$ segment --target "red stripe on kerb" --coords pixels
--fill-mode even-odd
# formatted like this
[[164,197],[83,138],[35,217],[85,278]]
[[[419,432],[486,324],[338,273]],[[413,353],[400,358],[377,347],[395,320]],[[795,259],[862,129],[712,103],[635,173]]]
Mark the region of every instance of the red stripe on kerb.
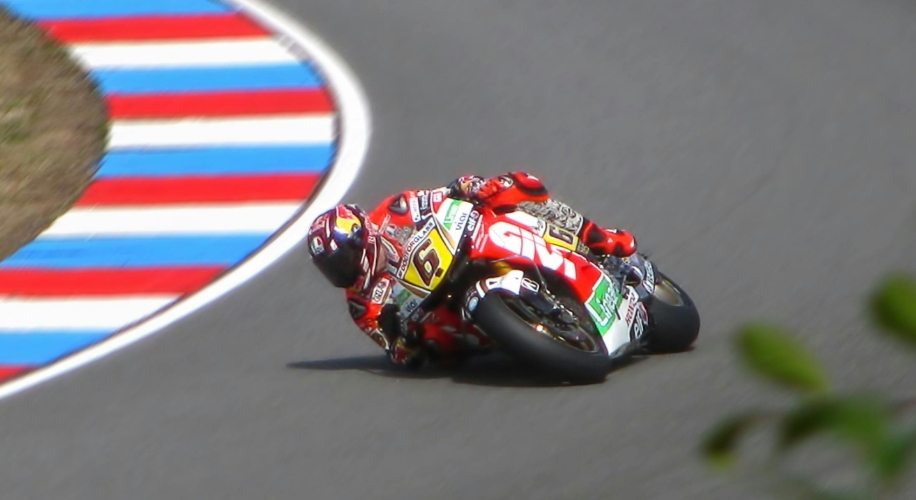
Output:
[[100,179],[91,184],[75,205],[79,206],[110,205],[139,205],[193,203],[208,203],[262,201],[303,201],[310,195],[319,179],[320,174],[310,174],[223,176],[151,177],[138,178]]
[[157,16],[75,20],[64,20],[42,21],[37,23],[50,33],[52,37],[64,43],[115,41],[166,40],[230,37],[257,37],[268,36],[269,32],[239,13],[225,15]]
[[131,269],[45,270],[21,269],[8,269],[0,270],[0,295],[45,296],[101,295],[112,295],[154,293],[184,294],[196,291],[212,281],[225,268],[221,267],[202,267],[200,268],[153,268]]
[[114,119],[159,118],[169,118],[199,116],[232,116],[277,114],[328,113],[333,111],[333,103],[325,89],[289,89],[291,90],[238,92],[200,93],[143,95],[108,95],[106,99],[110,115]]
[[0,381],[6,380],[16,376],[32,368],[28,366],[0,366]]

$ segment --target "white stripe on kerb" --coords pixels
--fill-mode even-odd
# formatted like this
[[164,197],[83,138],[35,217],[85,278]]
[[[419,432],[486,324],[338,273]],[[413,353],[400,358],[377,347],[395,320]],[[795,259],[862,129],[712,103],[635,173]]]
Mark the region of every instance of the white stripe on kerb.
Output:
[[276,144],[326,144],[335,140],[335,115],[300,115],[265,118],[215,119],[151,120],[122,120],[112,122],[109,140],[109,149],[193,146]]
[[39,238],[86,236],[164,235],[210,234],[271,234],[292,218],[301,207],[300,203],[259,203],[251,204],[120,208],[74,208],[55,221]]
[[253,40],[249,39],[239,40],[229,39],[216,41],[131,43],[102,43],[78,44],[70,47],[72,53],[82,64],[90,69],[161,68],[193,66],[262,65],[285,63],[298,63],[299,59],[276,41],[270,38]]
[[34,331],[38,334],[42,331],[74,331],[118,329],[143,318],[153,313],[177,299],[179,295],[152,295],[154,296],[57,299],[14,299],[0,297],[0,334],[4,331]]

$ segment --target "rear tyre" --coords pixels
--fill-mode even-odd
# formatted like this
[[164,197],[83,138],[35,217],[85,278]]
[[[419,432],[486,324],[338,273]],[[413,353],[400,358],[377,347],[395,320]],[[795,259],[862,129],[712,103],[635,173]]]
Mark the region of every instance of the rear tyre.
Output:
[[579,336],[586,339],[583,345],[573,346],[560,339],[558,335],[551,331],[554,327],[545,322],[540,322],[520,298],[491,292],[481,300],[474,311],[473,318],[478,326],[509,355],[521,363],[549,376],[576,383],[597,383],[605,379],[611,367],[606,348],[600,337],[577,326]]
[[697,308],[692,300],[682,288],[665,276],[660,274],[651,300],[648,307],[650,322],[650,331],[646,341],[646,346],[649,351],[655,353],[667,353],[682,352],[688,350],[698,337],[700,326],[700,319]]

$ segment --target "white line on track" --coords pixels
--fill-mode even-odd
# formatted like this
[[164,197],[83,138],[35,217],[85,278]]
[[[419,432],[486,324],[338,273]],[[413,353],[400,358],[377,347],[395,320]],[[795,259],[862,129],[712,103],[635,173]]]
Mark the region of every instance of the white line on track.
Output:
[[129,346],[159,331],[204,307],[246,282],[284,256],[304,239],[314,218],[340,201],[355,180],[367,154],[371,132],[370,110],[363,91],[348,65],[320,39],[281,11],[259,0],[227,0],[245,11],[254,18],[282,33],[309,53],[313,61],[322,69],[337,103],[342,128],[337,159],[322,188],[305,211],[267,246],[237,268],[194,295],[180,302],[148,320],[88,349],[79,352],[59,362],[33,372],[0,386],[0,399],[4,399],[52,379],[68,373]]
[[39,238],[88,236],[143,235],[222,234],[270,234],[290,220],[300,208],[300,203],[258,203],[220,206],[214,205],[157,207],[73,208],[55,221]]
[[198,147],[220,145],[319,144],[332,142],[335,138],[335,115],[310,115],[230,119],[207,119],[199,118],[172,120],[121,120],[112,122],[109,140],[109,149],[190,146]]
[[91,69],[163,68],[239,65],[295,64],[301,61],[273,39],[269,38],[252,40],[253,39],[229,39],[214,41],[174,42],[102,43],[80,44],[71,46],[70,50],[82,64]]
[[43,299],[12,299],[0,297],[0,333],[7,331],[34,331],[38,334],[42,331],[84,331],[112,329],[118,329],[153,313],[176,299],[176,295],[156,295],[154,296],[135,296],[91,298]]

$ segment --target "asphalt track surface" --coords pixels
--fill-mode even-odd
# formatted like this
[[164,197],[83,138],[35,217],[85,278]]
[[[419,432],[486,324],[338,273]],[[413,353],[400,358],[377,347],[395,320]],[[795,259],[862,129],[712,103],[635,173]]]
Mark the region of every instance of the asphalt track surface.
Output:
[[916,270],[916,101],[911,87],[916,75],[916,11],[908,2],[888,0],[658,0],[548,2],[285,0],[282,4],[339,51],[355,70],[369,97],[375,130],[368,162],[347,199],[370,203],[407,186],[436,186],[468,170],[491,174],[520,165],[542,174],[555,194],[609,225],[630,228],[659,265],[693,294],[704,320],[700,341],[692,353],[652,358],[616,372],[602,386],[533,388],[510,362],[496,358],[455,374],[437,372],[409,378],[388,371],[375,346],[352,327],[339,294],[327,292],[303,255],[292,255],[226,298],[141,344],[0,404],[0,481],[4,498],[600,498],[691,499],[764,498],[740,483],[709,472],[695,457],[697,435],[730,409],[780,400],[736,369],[728,343],[735,324],[764,317],[794,327],[823,358],[839,385],[879,387],[906,396],[916,385],[912,359],[869,333],[858,306],[874,281],[890,269]]

